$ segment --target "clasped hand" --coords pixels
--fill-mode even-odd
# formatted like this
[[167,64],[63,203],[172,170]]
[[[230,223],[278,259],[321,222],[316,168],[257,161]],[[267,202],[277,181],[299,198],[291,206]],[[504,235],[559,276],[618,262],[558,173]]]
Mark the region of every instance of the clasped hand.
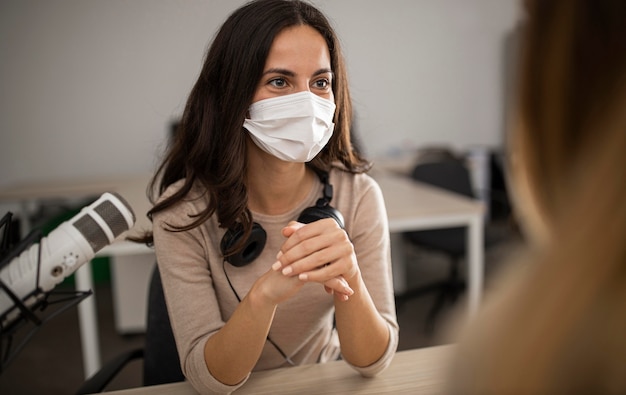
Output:
[[282,230],[282,234],[287,238],[277,256],[277,260],[272,266],[273,271],[280,271],[282,275],[298,279],[303,282],[317,282],[323,284],[327,292],[336,295],[342,300],[347,300],[355,293],[349,284],[360,274],[354,251],[354,247],[345,231],[338,225],[334,219],[323,219],[305,225],[297,222],[292,222]]

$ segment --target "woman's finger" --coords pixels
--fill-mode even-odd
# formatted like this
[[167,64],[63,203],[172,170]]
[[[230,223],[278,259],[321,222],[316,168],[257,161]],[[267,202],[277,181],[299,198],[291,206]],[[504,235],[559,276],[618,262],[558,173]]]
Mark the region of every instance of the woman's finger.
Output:
[[354,294],[354,291],[350,287],[345,279],[341,275],[331,279],[325,282],[324,285],[325,289],[332,291],[330,292],[337,295],[341,298],[345,300],[350,296]]

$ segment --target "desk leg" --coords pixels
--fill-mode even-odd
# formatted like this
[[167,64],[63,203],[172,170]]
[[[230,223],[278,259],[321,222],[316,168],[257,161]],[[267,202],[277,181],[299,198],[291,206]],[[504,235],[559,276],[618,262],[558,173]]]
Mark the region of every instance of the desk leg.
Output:
[[19,222],[20,220],[20,238],[25,238],[30,232],[32,228],[29,212],[30,207],[32,202],[28,200],[25,200],[20,203]]
[[396,295],[400,294],[406,291],[407,287],[407,277],[406,254],[404,242],[401,232],[390,232],[390,237],[393,278],[393,283],[394,291]]
[[78,304],[78,312],[83,358],[84,373],[85,378],[89,378],[100,369],[100,362],[101,364],[96,307],[95,291],[93,285],[91,262],[86,263],[75,272],[76,285],[76,289],[82,291],[93,290],[93,294]]
[[482,215],[476,215],[471,221],[468,228],[469,230],[467,238],[468,264],[468,308],[470,316],[475,314],[479,307],[482,293],[484,270],[484,259],[483,220]]
[[151,275],[155,265],[156,258],[154,252],[150,251],[148,253],[142,254],[111,256],[111,277],[114,311],[115,325],[118,333],[145,333],[146,325],[148,292]]

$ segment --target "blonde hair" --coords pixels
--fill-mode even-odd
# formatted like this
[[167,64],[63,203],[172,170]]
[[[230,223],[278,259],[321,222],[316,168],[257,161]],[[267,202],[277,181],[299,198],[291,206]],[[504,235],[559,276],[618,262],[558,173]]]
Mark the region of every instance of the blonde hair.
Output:
[[539,249],[530,253],[526,264],[520,264],[496,285],[500,288],[486,301],[485,309],[461,336],[459,358],[455,366],[453,392],[467,394],[573,394],[626,393],[626,175],[626,2],[622,0],[531,0],[525,2],[527,15],[524,31],[516,126],[512,131],[510,148],[519,155],[519,166],[528,179],[529,194],[540,214],[550,237]]

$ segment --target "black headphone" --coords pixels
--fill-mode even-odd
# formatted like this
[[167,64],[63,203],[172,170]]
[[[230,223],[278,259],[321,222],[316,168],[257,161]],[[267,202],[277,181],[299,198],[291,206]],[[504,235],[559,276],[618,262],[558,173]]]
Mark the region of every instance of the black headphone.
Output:
[[[334,218],[341,228],[344,228],[344,220],[342,214],[330,205],[333,195],[333,187],[329,182],[329,174],[324,171],[313,169],[319,177],[324,186],[323,189],[323,197],[317,200],[316,204],[303,210],[296,221],[307,224],[325,218]],[[241,251],[226,258],[231,265],[238,267],[242,267],[250,263],[260,255],[264,248],[266,242],[267,236],[265,231],[260,224],[254,222],[252,228],[250,235]],[[244,234],[242,226],[227,230],[220,243],[220,247],[222,255],[240,241]]]

